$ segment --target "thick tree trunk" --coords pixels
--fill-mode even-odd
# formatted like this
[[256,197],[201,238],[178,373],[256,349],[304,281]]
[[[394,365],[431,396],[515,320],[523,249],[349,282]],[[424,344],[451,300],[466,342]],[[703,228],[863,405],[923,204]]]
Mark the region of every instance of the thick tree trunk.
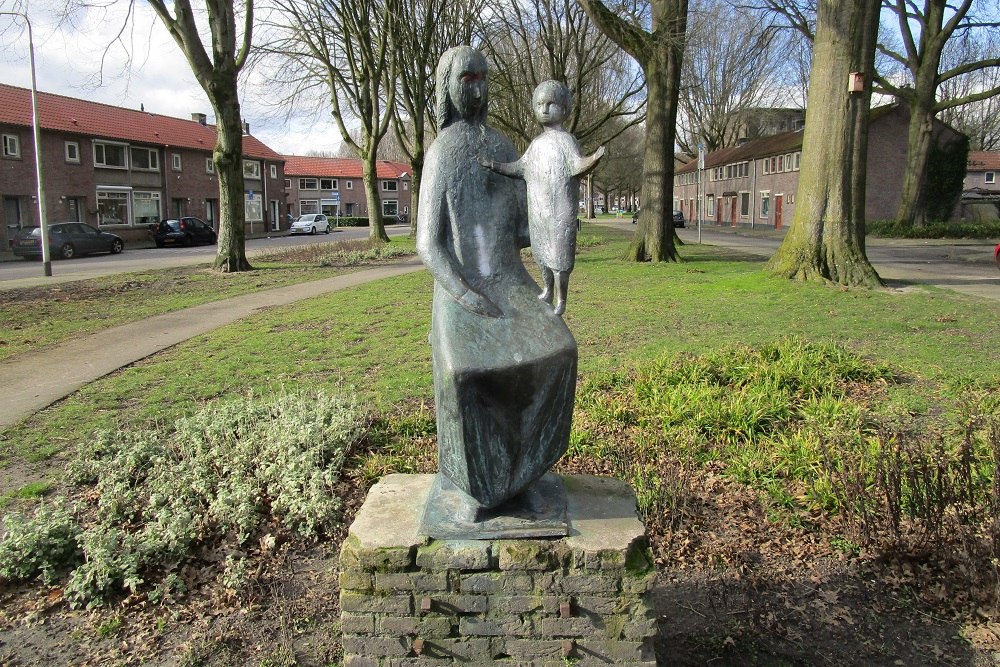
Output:
[[378,184],[375,151],[371,151],[368,155],[363,157],[362,161],[363,171],[363,179],[367,203],[370,232],[369,239],[374,243],[388,242],[389,238],[385,230],[380,197],[378,191]]
[[239,101],[236,94],[235,72],[231,85],[222,84],[214,88],[210,97],[217,119],[217,142],[214,150],[213,159],[219,180],[220,204],[219,236],[214,268],[224,272],[235,272],[248,270],[252,268],[245,255],[245,208],[242,154],[242,143],[243,129]]
[[921,227],[927,222],[926,189],[927,168],[933,134],[933,126],[934,114],[930,105],[914,99],[910,104],[908,134],[907,156],[905,161],[900,204],[896,215],[898,221],[907,225]]
[[[767,270],[777,276],[807,281],[831,282],[851,286],[877,286],[882,283],[864,253],[864,218],[868,123],[870,91],[880,0],[861,0],[855,3],[842,3],[837,0],[820,0],[800,172],[795,212],[791,226],[783,242],[767,265]],[[847,83],[851,72],[865,73],[865,93],[848,93]]]
[[411,200],[409,217],[410,229],[410,238],[416,238],[418,212],[420,203],[419,199],[420,185],[422,181],[423,161],[423,151],[420,151],[419,157],[415,155],[411,162],[411,169],[412,171],[410,188]]
[[[672,226],[672,205],[674,166],[674,142],[680,69],[680,54],[675,47],[670,47],[670,53],[652,53],[645,65],[647,88],[647,111],[640,212],[635,233],[627,252],[626,258],[635,261],[679,261]],[[682,53],[682,43],[679,48]]]

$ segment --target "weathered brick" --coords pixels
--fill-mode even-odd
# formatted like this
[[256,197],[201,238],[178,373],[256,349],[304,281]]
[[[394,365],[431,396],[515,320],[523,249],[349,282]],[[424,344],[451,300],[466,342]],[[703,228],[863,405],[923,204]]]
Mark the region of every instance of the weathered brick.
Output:
[[405,570],[411,568],[414,564],[417,547],[411,546],[368,548],[364,547],[356,537],[352,536],[344,540],[340,553],[341,566],[342,570],[349,570],[369,572],[381,572]]
[[462,575],[460,582],[461,592],[466,593],[506,593],[527,592],[533,590],[534,584],[530,575],[496,572]]
[[550,541],[544,540],[504,540],[499,543],[499,567],[501,571],[520,570],[548,570],[556,566],[556,558]]
[[446,594],[432,597],[432,613],[486,613],[488,605],[488,598],[484,595]]
[[396,657],[408,656],[411,652],[412,640],[408,637],[367,637],[345,636],[342,640],[344,654],[355,654],[365,656]]
[[641,600],[637,597],[629,595],[611,596],[580,595],[574,598],[576,607],[581,615],[586,614],[605,615],[610,614],[629,613],[639,606]]
[[502,651],[502,643],[492,638],[454,638],[429,640],[424,644],[424,655],[430,658],[439,657],[448,657],[461,662],[469,662],[475,665],[489,665]]
[[575,654],[580,660],[580,664],[602,664],[611,663],[629,665],[634,665],[655,660],[652,641],[638,642],[604,640],[598,639],[579,639],[576,643]]
[[341,624],[343,633],[348,635],[353,634],[374,634],[375,628],[375,618],[373,614],[363,614],[343,613],[341,617]]
[[641,641],[649,637],[654,636],[657,628],[655,614],[650,611],[633,614],[626,623],[622,631],[622,639]]
[[566,593],[596,594],[613,595],[618,593],[621,586],[622,578],[601,574],[570,574],[558,580],[561,592]]
[[504,645],[506,653],[516,660],[533,660],[549,658],[556,659],[562,663],[563,640],[521,639],[508,639]]
[[345,570],[340,573],[339,580],[339,586],[341,590],[346,590],[364,592],[368,592],[372,590],[373,586],[373,576],[372,574],[355,570]]
[[542,618],[539,623],[539,634],[544,637],[561,637],[574,638],[595,635],[603,629],[603,623],[589,617],[574,617],[572,618]]
[[340,605],[343,612],[409,614],[413,613],[412,597],[408,595],[368,595],[350,592],[341,592],[340,599]]
[[412,635],[425,639],[434,638],[445,638],[451,635],[452,629],[452,621],[446,616],[420,618],[412,616],[381,616],[378,622],[378,634],[391,636]]
[[622,586],[621,588],[623,593],[637,595],[642,595],[651,590],[655,582],[656,576],[654,572],[639,576],[632,576],[627,571],[621,579]]
[[464,617],[460,619],[459,628],[459,634],[465,637],[487,636],[506,637],[524,637],[534,635],[533,626],[530,620],[524,620],[515,616],[497,619],[485,619],[477,617]]
[[491,596],[489,600],[489,610],[492,615],[513,615],[540,612],[552,614],[557,613],[561,599],[557,597],[536,595],[529,596],[523,595],[515,596]]
[[344,667],[380,667],[378,658],[360,655],[345,655],[344,660]]
[[436,540],[427,545],[418,549],[416,557],[417,566],[425,569],[442,570],[484,570],[493,567],[494,560],[491,543],[487,541],[469,540]]
[[381,591],[392,591],[401,590],[423,592],[438,592],[448,590],[448,579],[446,573],[427,573],[421,572],[399,573],[384,573],[380,572],[375,574],[375,589]]

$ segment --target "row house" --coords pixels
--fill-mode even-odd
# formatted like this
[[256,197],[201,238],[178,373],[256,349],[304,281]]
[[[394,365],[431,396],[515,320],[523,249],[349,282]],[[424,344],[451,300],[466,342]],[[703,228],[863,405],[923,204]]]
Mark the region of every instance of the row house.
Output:
[[[166,217],[196,216],[217,228],[219,215],[219,188],[212,157],[217,133],[204,114],[194,114],[187,120],[46,93],[37,93],[47,217],[50,222],[83,221],[113,232],[129,240],[148,239],[148,225]],[[37,226],[37,188],[30,90],[0,84],[0,199],[3,205],[0,246],[5,248],[20,227]],[[286,200],[284,158],[249,134],[249,127],[244,125],[245,226],[248,234],[280,229]]]
[[[764,225],[779,229],[790,223],[794,213],[802,155],[803,130],[768,136],[705,155],[704,170],[699,173],[696,159],[675,170],[674,187],[674,208],[684,211],[686,219],[721,225]],[[867,220],[893,219],[899,207],[907,148],[908,111],[905,106],[895,104],[871,110],[869,128],[865,215]],[[943,123],[935,121],[933,142],[943,155],[963,152],[965,137]],[[948,159],[942,159],[929,164],[929,180],[941,181],[937,170],[958,169]],[[951,178],[955,191],[945,194],[956,202],[961,181]]]
[[[323,213],[329,216],[368,217],[368,208],[362,173],[362,162],[357,159],[302,156],[285,156],[285,188],[288,193],[286,214],[293,218],[303,214]],[[376,166],[377,186],[382,215],[386,217],[409,216],[411,203],[411,182],[410,165],[403,163],[378,160]]]
[[966,174],[963,186],[964,190],[969,191],[977,190],[979,191],[1000,194],[1000,151],[970,151],[968,156]]

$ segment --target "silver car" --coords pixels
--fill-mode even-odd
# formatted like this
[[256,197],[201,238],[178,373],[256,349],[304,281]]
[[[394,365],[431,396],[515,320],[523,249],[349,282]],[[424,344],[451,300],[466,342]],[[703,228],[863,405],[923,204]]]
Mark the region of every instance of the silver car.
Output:
[[306,214],[301,216],[293,222],[289,230],[289,234],[316,234],[320,232],[327,234],[330,233],[330,225],[327,217],[323,214]]

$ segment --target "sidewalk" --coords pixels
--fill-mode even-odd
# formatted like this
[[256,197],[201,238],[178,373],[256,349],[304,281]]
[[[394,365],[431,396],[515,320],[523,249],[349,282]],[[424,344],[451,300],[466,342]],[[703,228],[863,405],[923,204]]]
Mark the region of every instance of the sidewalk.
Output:
[[[287,304],[381,279],[417,271],[423,268],[419,259],[412,257],[400,262],[326,279],[258,292],[155,316],[31,352],[0,364],[0,387],[4,388],[0,409],[0,427],[9,426],[67,396],[88,383],[144,358],[191,338],[250,316],[263,309]],[[112,348],[107,345],[108,340],[118,341]]]

